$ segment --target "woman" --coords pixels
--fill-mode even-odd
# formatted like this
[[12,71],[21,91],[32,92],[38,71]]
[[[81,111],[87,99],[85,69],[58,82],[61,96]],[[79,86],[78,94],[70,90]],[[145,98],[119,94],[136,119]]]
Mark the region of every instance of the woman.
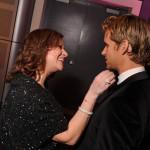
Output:
[[51,150],[55,149],[57,143],[59,142],[72,145],[78,140],[82,132],[87,124],[91,114],[97,97],[111,85],[115,82],[114,74],[108,71],[105,71],[99,74],[94,80],[85,96],[81,105],[78,110],[69,122],[68,124],[63,114],[61,107],[57,102],[51,93],[45,88],[44,83],[47,77],[57,71],[63,70],[63,64],[65,59],[68,55],[64,48],[63,35],[55,31],[48,29],[39,29],[30,33],[26,38],[22,49],[16,58],[16,62],[12,71],[8,78],[11,82],[11,87],[6,98],[5,102],[1,111],[0,124],[0,136],[1,142],[5,149],[12,150],[29,150],[33,149],[44,150]]

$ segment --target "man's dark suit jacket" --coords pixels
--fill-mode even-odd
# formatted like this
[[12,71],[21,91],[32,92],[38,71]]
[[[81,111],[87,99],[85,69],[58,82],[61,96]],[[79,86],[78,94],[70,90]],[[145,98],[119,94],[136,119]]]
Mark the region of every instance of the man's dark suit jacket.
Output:
[[114,88],[111,88],[104,93],[98,100],[94,114],[91,119],[89,125],[86,130],[84,135],[82,137],[77,150],[146,150],[150,150],[150,149],[146,148],[150,142],[150,78],[146,72],[142,72],[131,76],[122,83]]

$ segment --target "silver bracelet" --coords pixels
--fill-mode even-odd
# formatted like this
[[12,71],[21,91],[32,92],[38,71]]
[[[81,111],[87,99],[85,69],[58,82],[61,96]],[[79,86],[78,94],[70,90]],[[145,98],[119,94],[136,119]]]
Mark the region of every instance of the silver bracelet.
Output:
[[81,107],[79,107],[78,110],[89,115],[92,115],[94,113],[89,111],[88,111],[85,109]]

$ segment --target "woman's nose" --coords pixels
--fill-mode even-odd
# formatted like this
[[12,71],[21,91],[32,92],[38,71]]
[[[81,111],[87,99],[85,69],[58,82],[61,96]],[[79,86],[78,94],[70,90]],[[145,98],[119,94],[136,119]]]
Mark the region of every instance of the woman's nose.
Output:
[[68,57],[68,53],[64,48],[63,50],[63,55],[66,57]]

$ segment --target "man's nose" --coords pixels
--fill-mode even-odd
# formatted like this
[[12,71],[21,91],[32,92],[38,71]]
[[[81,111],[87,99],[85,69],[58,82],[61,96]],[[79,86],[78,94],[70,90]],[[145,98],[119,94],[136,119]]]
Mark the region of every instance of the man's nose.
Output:
[[104,47],[101,53],[101,55],[105,56],[105,47]]

